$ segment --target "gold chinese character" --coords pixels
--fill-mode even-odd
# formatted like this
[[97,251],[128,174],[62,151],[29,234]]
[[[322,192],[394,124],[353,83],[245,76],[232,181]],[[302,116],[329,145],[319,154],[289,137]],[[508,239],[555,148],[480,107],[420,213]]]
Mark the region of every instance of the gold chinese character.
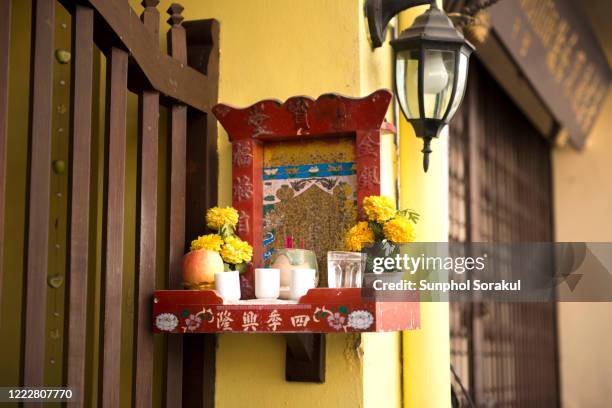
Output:
[[278,311],[275,308],[270,314],[266,322],[268,326],[268,327],[272,329],[272,331],[276,331],[278,326],[282,325],[282,319]]
[[242,326],[244,331],[250,331],[248,330],[256,331],[259,324],[257,321],[258,315],[252,311],[248,311],[243,313],[243,322]]
[[217,328],[226,331],[232,331],[231,324],[234,321],[231,317],[231,312],[227,311],[228,310],[224,310],[222,311],[217,313]]
[[296,316],[292,316],[291,318],[291,322],[294,328],[295,327],[306,327],[309,321],[310,321],[310,317],[307,315],[298,315]]

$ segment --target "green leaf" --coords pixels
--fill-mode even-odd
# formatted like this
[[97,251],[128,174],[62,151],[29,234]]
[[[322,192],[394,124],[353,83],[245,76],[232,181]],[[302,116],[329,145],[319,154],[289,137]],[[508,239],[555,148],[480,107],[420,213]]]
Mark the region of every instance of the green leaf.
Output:
[[224,272],[226,272],[231,271],[230,266],[230,264],[224,262],[223,264],[224,266]]
[[368,225],[369,227],[373,232],[375,236],[375,240],[378,241],[384,238],[383,228],[381,225],[374,221],[368,221]]
[[405,209],[397,212],[397,213],[406,218],[415,224],[418,223],[418,222],[420,218],[420,214],[415,211],[411,209]]
[[339,312],[343,314],[348,314],[348,309],[344,306],[340,306],[339,308]]
[[246,272],[247,270],[247,265],[246,263],[242,263],[240,264],[236,264],[235,266],[235,270],[237,270],[241,274]]
[[219,231],[219,233],[223,239],[227,238],[231,236],[232,229],[230,225],[229,224],[226,224],[222,225]]
[[187,317],[189,313],[187,309],[184,309],[181,313],[181,317]]

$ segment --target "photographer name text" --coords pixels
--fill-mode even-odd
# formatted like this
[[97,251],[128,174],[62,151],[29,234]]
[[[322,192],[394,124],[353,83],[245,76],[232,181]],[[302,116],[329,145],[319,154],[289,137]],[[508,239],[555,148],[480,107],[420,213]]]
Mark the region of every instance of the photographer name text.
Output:
[[396,282],[386,282],[382,279],[373,280],[373,288],[377,291],[427,291],[450,292],[481,291],[521,291],[521,280],[511,281],[502,280],[498,282],[486,282],[479,280],[467,280],[459,282],[453,280],[446,282],[433,282],[426,280],[415,281],[403,280]]

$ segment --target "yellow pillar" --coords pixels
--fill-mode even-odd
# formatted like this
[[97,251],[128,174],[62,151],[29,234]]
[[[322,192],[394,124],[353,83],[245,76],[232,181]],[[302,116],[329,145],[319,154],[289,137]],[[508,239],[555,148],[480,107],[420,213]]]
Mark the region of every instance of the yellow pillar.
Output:
[[[403,386],[404,404],[405,408],[446,408],[451,406],[450,395],[450,358],[449,313],[448,303],[442,302],[421,303],[421,330],[403,332],[403,355],[404,381]],[[430,167],[428,173],[424,173],[422,167],[422,139],[416,138],[413,128],[402,116],[400,120],[400,200],[401,208],[411,208],[421,213],[421,220],[417,228],[417,239],[423,242],[445,242],[448,236],[448,137],[447,133],[432,142],[433,152],[430,159]],[[422,13],[428,7],[419,7],[401,13],[399,26],[401,31],[411,25],[415,17]]]

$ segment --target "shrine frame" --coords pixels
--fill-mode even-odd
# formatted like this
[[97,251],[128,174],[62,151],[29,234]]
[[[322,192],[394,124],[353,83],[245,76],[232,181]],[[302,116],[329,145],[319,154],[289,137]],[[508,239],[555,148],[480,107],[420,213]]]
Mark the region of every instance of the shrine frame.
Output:
[[335,94],[326,94],[319,96],[316,100],[303,96],[291,97],[283,103],[277,100],[263,100],[245,108],[237,108],[222,104],[218,104],[211,110],[227,132],[232,146],[232,205],[239,213],[240,217],[236,232],[240,238],[247,241],[253,245],[254,252],[252,268],[263,267],[263,237],[262,233],[263,215],[263,154],[264,146],[267,142],[290,141],[309,139],[338,138],[349,136],[355,138],[355,154],[357,182],[357,202],[361,219],[362,217],[361,204],[364,198],[371,195],[380,195],[380,169],[381,165],[380,136],[392,95],[388,90],[378,90],[368,96],[361,98],[351,98]]

